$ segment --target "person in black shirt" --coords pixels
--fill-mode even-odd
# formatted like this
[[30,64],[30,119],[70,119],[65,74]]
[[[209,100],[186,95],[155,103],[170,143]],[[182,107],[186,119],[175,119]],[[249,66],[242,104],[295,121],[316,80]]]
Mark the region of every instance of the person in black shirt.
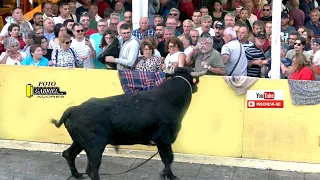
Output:
[[214,26],[215,36],[213,36],[213,48],[216,50],[221,53],[221,49],[222,47],[225,43],[223,39],[223,33],[225,28],[225,24],[224,26],[223,22],[217,21]]

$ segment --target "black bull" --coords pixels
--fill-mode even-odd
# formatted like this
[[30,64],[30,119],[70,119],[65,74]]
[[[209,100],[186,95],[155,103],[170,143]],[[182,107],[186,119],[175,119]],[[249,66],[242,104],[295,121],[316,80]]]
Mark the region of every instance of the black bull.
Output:
[[73,177],[80,178],[83,176],[77,170],[75,166],[75,157],[83,150],[87,153],[88,162],[86,172],[92,180],[101,180],[98,174],[102,156],[104,149],[108,144],[116,146],[123,145],[132,145],[136,144],[149,145],[155,143],[165,167],[160,176],[163,179],[169,178],[171,180],[178,178],[172,174],[171,165],[173,161],[172,143],[174,143],[180,130],[182,120],[191,102],[192,94],[197,91],[197,85],[193,82],[193,78],[203,76],[207,71],[199,72],[191,72],[191,70],[186,68],[176,68],[174,72],[167,71],[167,74],[171,76],[168,80],[164,81],[159,87],[146,91],[103,98],[92,98],[78,106],[74,106],[67,109],[63,114],[60,121],[52,120],[56,127],[60,127],[64,123],[73,141],[72,145],[61,154],[67,161]]

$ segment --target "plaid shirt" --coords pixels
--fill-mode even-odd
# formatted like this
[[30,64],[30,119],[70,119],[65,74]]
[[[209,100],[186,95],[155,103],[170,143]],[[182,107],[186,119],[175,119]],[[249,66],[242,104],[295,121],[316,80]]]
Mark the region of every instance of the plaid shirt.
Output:
[[155,40],[156,38],[156,32],[154,30],[150,29],[146,30],[146,31],[143,35],[140,31],[140,27],[139,29],[137,29],[133,31],[132,30],[132,35],[136,37],[137,39],[141,40],[145,37],[150,36],[154,38]]
[[146,91],[158,86],[162,84],[165,79],[165,75],[167,75],[163,72],[151,72],[147,71],[127,70],[118,70],[118,73],[120,80],[122,88],[125,94],[141,91]]

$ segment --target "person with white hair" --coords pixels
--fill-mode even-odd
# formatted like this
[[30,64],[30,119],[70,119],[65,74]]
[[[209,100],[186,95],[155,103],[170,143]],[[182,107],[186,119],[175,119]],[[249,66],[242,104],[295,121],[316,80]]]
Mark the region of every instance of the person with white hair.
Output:
[[225,65],[225,75],[230,76],[247,76],[247,65],[248,61],[245,53],[245,49],[242,44],[241,44],[237,38],[237,35],[235,30],[231,27],[227,27],[224,31],[223,33],[223,37],[225,44],[222,46],[221,51],[222,58]]

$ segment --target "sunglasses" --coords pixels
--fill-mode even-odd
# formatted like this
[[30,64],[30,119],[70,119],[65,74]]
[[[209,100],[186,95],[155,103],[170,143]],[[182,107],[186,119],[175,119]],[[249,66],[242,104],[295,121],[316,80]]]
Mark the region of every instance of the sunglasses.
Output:
[[263,11],[270,11],[270,9],[263,9]]
[[77,33],[84,32],[84,30],[82,29],[80,30],[76,30]]
[[69,44],[71,44],[72,40],[64,42],[68,45]]
[[294,43],[294,45],[301,46],[303,44],[299,43]]
[[170,14],[170,16],[178,16],[178,14]]

